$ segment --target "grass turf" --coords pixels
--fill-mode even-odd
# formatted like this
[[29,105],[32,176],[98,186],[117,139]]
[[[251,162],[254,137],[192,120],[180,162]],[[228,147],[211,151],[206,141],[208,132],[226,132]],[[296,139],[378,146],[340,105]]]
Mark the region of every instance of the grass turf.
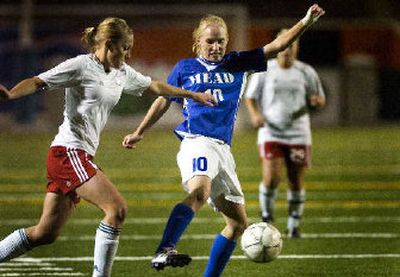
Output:
[[[400,234],[399,230],[400,214],[400,154],[400,141],[395,139],[399,134],[399,128],[335,128],[331,129],[315,129],[312,167],[306,174],[307,199],[302,231],[306,238],[298,240],[285,240],[280,258],[268,264],[257,264],[242,258],[242,253],[238,246],[223,275],[226,276],[400,276]],[[155,272],[149,266],[149,259],[157,244],[170,210],[185,194],[181,189],[179,171],[174,160],[180,143],[169,130],[148,133],[136,150],[128,151],[120,146],[124,132],[108,132],[104,133],[95,161],[106,173],[128,201],[129,212],[114,267],[113,276],[201,276],[213,238],[224,226],[220,216],[207,207],[200,211],[180,242],[178,249],[197,258],[187,268],[168,268],[161,272]],[[0,134],[0,237],[4,237],[17,228],[34,224],[40,215],[45,186],[45,159],[53,134]],[[0,276],[15,273],[25,276],[35,274],[39,276],[90,276],[92,264],[93,238],[95,230],[103,214],[90,204],[82,202],[71,220],[65,227],[59,240],[52,245],[35,249],[22,259],[0,265]],[[237,165],[237,171],[245,192],[249,217],[252,222],[258,221],[257,187],[261,176],[255,144],[256,131],[235,134],[232,147]],[[277,203],[276,226],[283,232],[285,228],[286,213],[285,182],[282,182]]]

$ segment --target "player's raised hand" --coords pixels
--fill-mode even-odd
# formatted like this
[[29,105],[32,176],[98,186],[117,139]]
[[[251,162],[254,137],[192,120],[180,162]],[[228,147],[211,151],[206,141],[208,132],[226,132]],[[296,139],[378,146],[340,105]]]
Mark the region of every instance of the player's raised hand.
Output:
[[143,135],[139,135],[135,133],[133,133],[125,136],[122,143],[122,146],[128,149],[132,149],[136,148],[136,143],[143,139]]
[[4,86],[0,84],[0,101],[5,101],[9,99],[9,90]]
[[193,97],[192,98],[194,101],[203,105],[210,106],[210,107],[217,106],[218,104],[218,103],[214,96],[210,94],[206,93],[194,93]]
[[321,16],[325,14],[325,12],[322,8],[317,5],[319,4],[314,4],[309,8],[305,17],[301,20],[305,26],[309,26],[315,23],[319,18]]

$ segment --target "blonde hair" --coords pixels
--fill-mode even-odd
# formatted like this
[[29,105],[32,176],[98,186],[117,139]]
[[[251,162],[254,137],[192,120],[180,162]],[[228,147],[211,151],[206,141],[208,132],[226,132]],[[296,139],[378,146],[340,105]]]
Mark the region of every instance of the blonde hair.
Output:
[[229,37],[228,32],[228,28],[225,21],[221,17],[214,15],[210,14],[205,16],[200,20],[198,27],[193,31],[192,36],[193,40],[192,51],[197,55],[199,54],[200,48],[198,41],[203,31],[210,25],[216,25],[221,27],[225,29],[226,31],[226,40],[228,43]]
[[103,20],[97,27],[87,27],[84,31],[81,40],[85,47],[89,52],[95,52],[99,44],[104,41],[109,39],[113,42],[123,41],[129,42],[132,38],[133,32],[124,19],[113,17],[108,17]]

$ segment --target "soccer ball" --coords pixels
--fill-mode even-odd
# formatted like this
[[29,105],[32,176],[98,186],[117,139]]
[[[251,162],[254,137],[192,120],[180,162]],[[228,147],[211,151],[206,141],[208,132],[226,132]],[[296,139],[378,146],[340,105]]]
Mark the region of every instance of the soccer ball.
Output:
[[277,228],[270,224],[263,222],[255,223],[249,226],[244,232],[241,239],[241,247],[246,257],[255,262],[265,263],[274,260],[280,254],[282,247],[282,239],[281,234]]

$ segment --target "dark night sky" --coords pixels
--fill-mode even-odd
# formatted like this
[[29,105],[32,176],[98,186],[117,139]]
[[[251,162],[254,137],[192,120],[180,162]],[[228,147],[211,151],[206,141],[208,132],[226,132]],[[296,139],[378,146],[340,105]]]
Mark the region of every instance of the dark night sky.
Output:
[[[317,2],[326,10],[329,17],[336,18],[347,18],[351,19],[364,18],[382,19],[393,18],[400,20],[400,0],[322,0],[318,1],[298,0],[277,0],[273,1],[263,0],[227,0],[223,1],[201,0],[172,0],[168,1],[152,0],[141,1],[129,0],[115,0],[111,1],[93,0],[31,0],[37,4],[80,4],[84,3],[93,4],[116,4],[151,5],[162,4],[166,5],[171,4],[206,4],[229,3],[241,4],[247,6],[251,15],[258,18],[289,17],[298,17],[310,5]],[[23,0],[1,0],[1,4],[16,5]]]

